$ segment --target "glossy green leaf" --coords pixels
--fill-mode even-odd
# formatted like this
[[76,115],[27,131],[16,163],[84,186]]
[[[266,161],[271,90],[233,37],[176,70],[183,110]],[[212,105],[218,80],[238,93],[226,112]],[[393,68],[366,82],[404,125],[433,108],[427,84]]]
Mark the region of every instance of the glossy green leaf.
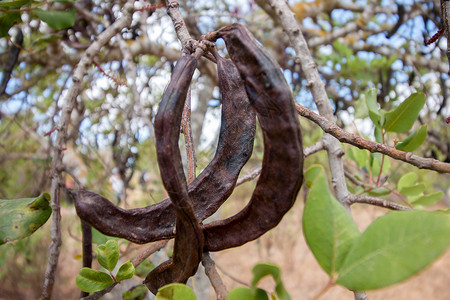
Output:
[[148,290],[146,286],[142,284],[142,285],[135,286],[133,287],[129,290],[122,293],[122,299],[125,300],[141,300],[145,299],[146,295],[148,294]]
[[135,269],[131,261],[129,261],[121,265],[115,277],[118,282],[132,278],[135,272]]
[[114,283],[114,282],[110,275],[109,275],[104,272],[87,268],[82,268],[76,278],[76,284],[81,291],[90,292],[96,292],[104,289]]
[[414,93],[400,104],[397,108],[393,110],[386,113],[386,121],[383,127],[386,131],[393,132],[404,132],[410,130],[417,119],[421,110],[425,103],[425,95],[422,93]]
[[306,173],[307,178],[311,171],[320,167],[321,171],[314,180],[309,179],[314,182],[307,198],[306,204],[303,216],[303,230],[307,243],[321,267],[332,277],[340,268],[349,250],[360,234],[356,226],[348,212],[337,201],[331,193],[326,179],[324,170],[322,166],[312,166]]
[[164,286],[159,289],[157,294],[155,300],[195,300],[197,299],[194,293],[187,285],[178,283],[173,283]]
[[254,290],[244,287],[237,287],[230,291],[230,292],[227,296],[227,300],[269,300],[269,298],[266,291],[262,289],[258,288]]
[[273,264],[269,263],[260,263],[256,265],[252,268],[253,278],[250,286],[254,289],[262,278],[266,276],[272,276],[275,282],[275,290],[277,295],[279,299],[284,300],[290,300],[291,298],[284,286],[281,277],[281,271],[279,267]]
[[450,244],[450,219],[445,214],[422,211],[399,211],[390,213],[375,220],[354,244],[347,256],[345,261],[340,270],[336,282],[352,290],[360,291],[381,288],[404,280],[419,272],[442,254]]
[[32,11],[40,18],[40,19],[54,29],[59,30],[68,28],[74,25],[76,18],[76,10],[72,9],[65,11],[48,11],[37,8]]
[[107,270],[112,271],[115,267],[118,261],[119,257],[119,248],[118,244],[116,240],[108,240],[105,244],[101,245],[98,246],[96,251],[97,253],[97,259],[100,265]]
[[427,135],[427,125],[425,124],[415,131],[402,141],[398,143],[395,147],[396,149],[407,152],[411,152],[415,150],[421,146],[425,140]]
[[50,194],[45,193],[35,198],[26,198],[10,200],[0,200],[0,245],[4,244],[10,241],[24,238],[32,234],[48,220],[52,211],[50,204]]
[[21,23],[21,16],[19,12],[8,12],[7,14],[0,16],[0,38],[3,37],[7,37],[9,29],[15,24],[17,23]]
[[439,192],[437,192],[426,195],[421,196],[421,197],[414,201],[410,201],[414,204],[412,205],[420,205],[425,206],[432,205],[439,201],[444,197],[444,193],[441,191]]
[[6,8],[5,7],[15,8],[19,8],[24,5],[32,3],[31,2],[31,0],[13,0],[11,1],[5,0],[1,1],[0,2],[0,7]]

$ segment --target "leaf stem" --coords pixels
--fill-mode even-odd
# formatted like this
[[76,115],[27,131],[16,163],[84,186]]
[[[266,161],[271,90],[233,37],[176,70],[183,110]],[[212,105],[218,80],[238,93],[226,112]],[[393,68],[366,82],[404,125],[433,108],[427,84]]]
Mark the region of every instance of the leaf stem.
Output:
[[329,289],[335,285],[335,283],[334,282],[330,280],[316,295],[310,300],[317,300],[321,298]]
[[[383,169],[385,157],[385,154],[382,154],[382,157],[380,167],[379,173],[377,178],[376,185],[378,188],[380,181]],[[385,135],[386,133],[384,129],[382,132],[382,143],[385,144]]]

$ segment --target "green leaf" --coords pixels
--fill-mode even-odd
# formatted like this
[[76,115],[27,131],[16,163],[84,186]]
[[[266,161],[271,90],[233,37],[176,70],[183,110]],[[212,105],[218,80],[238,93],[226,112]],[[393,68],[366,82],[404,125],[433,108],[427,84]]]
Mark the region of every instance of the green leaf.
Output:
[[414,201],[410,201],[414,204],[412,205],[420,205],[425,206],[432,205],[439,201],[444,197],[444,193],[441,191],[439,192],[437,192],[426,195],[421,196],[421,197]]
[[424,191],[426,187],[423,183],[418,184],[414,184],[417,179],[417,174],[413,172],[409,172],[400,178],[397,186],[398,192],[404,195],[409,196],[416,196],[420,194]]
[[390,285],[401,281],[419,272],[442,254],[450,244],[450,220],[446,215],[424,211],[402,211],[400,212],[393,212],[377,219],[372,223],[355,243],[340,270],[336,282],[354,291],[372,290]]
[[131,288],[131,289],[122,293],[122,299],[125,300],[144,300],[148,292],[148,290],[146,286],[142,284]]
[[24,5],[31,3],[31,0],[13,0],[11,1],[5,0],[1,1],[0,2],[0,7],[7,7],[11,8],[11,7],[15,8],[19,8]]
[[121,265],[116,275],[116,280],[119,282],[128,279],[132,278],[135,272],[135,269],[131,261],[129,261]]
[[40,18],[40,19],[54,29],[59,30],[68,28],[74,25],[76,18],[76,12],[73,8],[67,11],[47,11],[37,8],[32,11]]
[[353,160],[357,163],[358,167],[362,169],[363,167],[368,166],[369,158],[368,152],[366,150],[357,148],[355,147],[349,147],[350,151],[348,151],[349,157],[349,158]]
[[423,193],[426,187],[425,184],[422,183],[411,186],[403,187],[400,192],[400,189],[399,191],[400,193],[407,196],[415,196],[420,194]]
[[227,300],[269,300],[269,298],[266,291],[262,289],[258,288],[254,290],[244,287],[237,287],[230,291],[230,292],[227,296]]
[[279,299],[284,300],[290,300],[291,298],[289,294],[286,290],[282,282],[281,275],[281,271],[279,267],[273,264],[269,263],[260,263],[255,265],[252,271],[253,275],[253,279],[251,283],[251,288],[255,289],[259,281],[264,277],[270,275],[272,276],[275,282],[275,290],[277,295]]
[[35,198],[26,198],[10,200],[0,200],[0,245],[4,244],[10,241],[24,238],[32,234],[48,220],[51,214],[52,210],[50,206],[50,194],[44,193]]
[[424,124],[417,130],[411,134],[406,138],[395,146],[396,149],[407,152],[411,152],[415,150],[421,146],[425,140],[427,135],[427,126],[428,125]]
[[383,136],[380,128],[375,126],[374,132],[375,140],[378,143],[383,143]]
[[21,17],[19,12],[9,12],[4,15],[0,16],[0,38],[3,37],[7,37],[9,29],[15,24],[17,23],[21,23]]
[[414,185],[414,184],[417,179],[417,174],[414,172],[409,172],[401,177],[398,182],[397,187],[398,191],[401,193],[402,190],[406,187],[408,187]]
[[376,196],[382,196],[390,194],[391,192],[390,190],[384,187],[377,187],[379,188],[375,188],[368,192],[369,195]]
[[354,117],[357,119],[363,119],[369,116],[369,111],[366,104],[365,99],[362,95],[354,104],[354,112],[355,110]]
[[312,166],[306,173],[306,177],[312,168],[321,168],[321,173],[317,175],[307,198],[306,204],[303,216],[303,230],[307,243],[321,267],[331,276],[338,272],[349,250],[360,234],[356,226],[348,212],[337,201],[331,193],[328,186],[323,167],[321,166]]
[[88,268],[82,268],[76,278],[76,284],[80,290],[91,293],[94,292],[101,291],[109,286],[114,283],[114,282],[110,275],[109,275],[104,272],[99,271]]
[[366,104],[369,111],[369,116],[375,126],[378,127],[382,126],[382,124],[384,117],[382,114],[377,102],[377,90],[375,89],[371,89],[365,93]]
[[155,268],[155,265],[147,259],[145,261],[138,265],[135,269],[135,275],[139,277],[144,278],[148,275],[149,272]]
[[187,285],[178,283],[173,283],[164,286],[159,289],[157,294],[155,300],[195,300],[197,299],[194,293]]
[[410,96],[404,101],[395,109],[386,113],[386,121],[383,127],[386,131],[391,132],[403,132],[407,131],[411,129],[413,125],[425,103],[425,95],[422,93],[415,93]]
[[100,245],[100,244],[104,244],[109,240],[119,240],[119,238],[108,236],[103,234],[97,230],[93,227],[92,228],[92,243]]
[[104,268],[110,271],[112,271],[115,267],[118,261],[119,257],[119,248],[118,244],[116,240],[108,240],[106,243],[97,247],[97,259],[100,265]]

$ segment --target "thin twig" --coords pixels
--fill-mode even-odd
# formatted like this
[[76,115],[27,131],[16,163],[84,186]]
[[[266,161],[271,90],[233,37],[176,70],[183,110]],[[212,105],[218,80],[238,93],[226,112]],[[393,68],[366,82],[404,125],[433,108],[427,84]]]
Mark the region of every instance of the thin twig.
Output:
[[216,293],[217,299],[218,300],[224,300],[226,299],[227,291],[226,286],[224,285],[222,280],[216,269],[216,266],[214,261],[211,257],[208,251],[203,254],[202,261],[202,263],[205,269],[205,272],[211,283]]
[[394,159],[403,161],[419,168],[432,170],[443,173],[450,173],[450,164],[446,163],[430,158],[425,158],[415,155],[410,152],[406,152],[398,150],[396,148],[364,139],[354,134],[347,132],[326,118],[296,103],[296,109],[300,115],[312,121],[318,125],[327,133],[344,143],[348,143],[361,149],[365,149],[371,152],[376,152],[384,154]]
[[216,262],[216,267],[225,275],[234,281],[240,284],[245,286],[249,287],[251,286],[247,283],[239,279],[238,279],[226,271],[219,265]]
[[188,167],[188,183],[191,183],[195,179],[196,175],[196,166],[197,161],[196,156],[195,147],[193,143],[193,137],[191,123],[191,89],[189,89],[185,103],[184,109],[183,110],[181,126],[184,137],[185,143]]
[[261,167],[258,167],[250,172],[249,174],[239,177],[236,183],[236,186],[238,186],[244,183],[252,180],[256,178],[260,175],[261,171]]
[[370,204],[371,205],[382,207],[394,210],[411,210],[411,208],[392,202],[386,200],[371,196],[360,195],[356,195],[350,194],[347,198],[349,205],[356,203]]

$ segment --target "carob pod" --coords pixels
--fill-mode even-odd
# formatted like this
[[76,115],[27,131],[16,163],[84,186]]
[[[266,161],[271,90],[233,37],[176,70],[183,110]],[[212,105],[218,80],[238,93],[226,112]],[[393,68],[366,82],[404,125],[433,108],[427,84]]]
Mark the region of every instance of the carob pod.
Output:
[[261,174],[250,201],[246,207],[237,214],[227,219],[213,222],[203,226],[205,238],[205,251],[218,251],[228,248],[239,246],[257,238],[277,225],[285,214],[293,205],[303,180],[303,154],[300,128],[291,93],[278,64],[272,60],[266,52],[259,46],[254,38],[243,25],[233,24],[219,30],[216,36],[224,39],[230,56],[239,71],[244,82],[252,106],[256,113],[263,132],[264,144],[264,154]]
[[[242,168],[251,156],[255,132],[256,116],[250,105],[243,82],[238,71],[232,62],[222,58],[218,60],[220,84],[220,88],[222,95],[222,110],[221,125],[218,144],[214,158],[193,182],[188,187],[188,192],[194,207],[194,212],[197,220],[202,221],[214,213],[232,193],[239,174]],[[146,207],[127,210],[116,206],[105,198],[93,192],[81,190],[77,191],[71,191],[79,217],[106,235],[123,238],[133,242],[141,244],[163,239],[173,238],[176,214],[169,199]]]
[[170,259],[151,271],[147,276],[144,282],[155,295],[159,288],[167,284],[175,282],[185,283],[189,277],[194,275],[201,260],[204,240],[200,225],[194,214],[194,210],[189,198],[186,179],[183,169],[182,161],[178,145],[180,130],[181,119],[185,101],[191,80],[197,64],[197,59],[193,56],[187,55],[180,58],[176,65],[170,82],[163,96],[154,122],[156,141],[157,158],[163,183],[169,195],[176,213],[176,232],[173,255]]

